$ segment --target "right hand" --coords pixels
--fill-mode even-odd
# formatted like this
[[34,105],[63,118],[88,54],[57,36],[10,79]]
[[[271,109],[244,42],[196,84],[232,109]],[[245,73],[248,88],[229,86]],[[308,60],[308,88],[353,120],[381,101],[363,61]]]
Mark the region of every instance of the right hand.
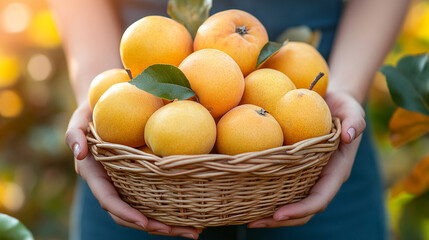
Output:
[[156,235],[175,236],[180,236],[193,239],[197,239],[202,230],[190,227],[183,227],[169,226],[157,221],[147,218],[140,212],[130,206],[120,198],[110,179],[102,165],[89,153],[87,144],[86,133],[88,124],[91,120],[92,116],[88,101],[84,101],[76,110],[71,117],[66,134],[65,140],[67,144],[73,152],[75,157],[75,167],[76,171],[88,184],[95,197],[99,202],[102,208],[108,212],[115,222],[122,226],[146,231],[150,234]]

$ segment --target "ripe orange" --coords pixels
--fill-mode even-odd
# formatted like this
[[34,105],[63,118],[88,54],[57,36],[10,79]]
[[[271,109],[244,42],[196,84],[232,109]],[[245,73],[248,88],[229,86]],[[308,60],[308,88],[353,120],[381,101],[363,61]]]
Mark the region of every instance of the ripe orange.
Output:
[[135,86],[128,83],[119,83],[114,85],[110,88],[101,96],[94,109],[93,114],[94,127],[99,136],[105,141],[115,143],[127,145],[133,147],[139,147],[145,144],[144,137],[144,131],[146,123],[150,116],[159,108],[164,105],[163,104],[162,100],[144,91],[139,89]]
[[183,59],[193,51],[192,40],[191,36],[185,27],[181,24],[169,18],[158,16],[147,16],[137,21],[128,27],[124,33],[121,40],[120,47],[121,58],[124,66],[130,69],[134,77],[141,73],[145,69],[149,66],[155,64],[169,64],[177,66],[181,63]]
[[246,12],[239,10],[227,10],[215,14],[209,17],[199,28],[196,34],[194,44],[194,50],[197,51],[201,49],[211,48],[220,50],[231,56],[239,66],[244,76],[245,76],[255,69],[258,56],[264,44],[268,42],[268,35],[263,25],[252,15]]
[[230,56],[223,52],[215,49],[205,49],[194,52],[190,55],[181,63],[179,67],[186,76],[190,83],[191,87],[196,94],[200,103],[209,110],[214,118],[218,118],[219,117],[232,108],[238,105],[243,94],[244,88],[244,78],[239,67]]

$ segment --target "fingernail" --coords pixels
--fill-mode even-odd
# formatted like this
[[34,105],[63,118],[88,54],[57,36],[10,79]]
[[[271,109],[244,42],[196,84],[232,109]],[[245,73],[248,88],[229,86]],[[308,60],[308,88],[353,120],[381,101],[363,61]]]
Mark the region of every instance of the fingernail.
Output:
[[77,158],[80,153],[80,147],[78,143],[75,143],[73,146],[73,152],[75,157]]
[[181,235],[181,236],[186,238],[195,239],[195,236],[192,234],[188,234],[190,233],[186,234]]
[[278,221],[282,221],[287,220],[290,218],[287,216],[280,216],[278,219]]
[[267,225],[263,223],[259,223],[261,224],[255,224],[251,227],[254,228],[263,228],[267,227]]
[[166,234],[170,234],[170,231],[169,231],[165,229],[161,229],[157,230],[157,232]]
[[142,222],[136,222],[136,224],[144,229],[146,229],[147,226],[148,225]]
[[355,129],[353,128],[349,128],[347,131],[349,135],[351,140],[353,140],[355,136]]

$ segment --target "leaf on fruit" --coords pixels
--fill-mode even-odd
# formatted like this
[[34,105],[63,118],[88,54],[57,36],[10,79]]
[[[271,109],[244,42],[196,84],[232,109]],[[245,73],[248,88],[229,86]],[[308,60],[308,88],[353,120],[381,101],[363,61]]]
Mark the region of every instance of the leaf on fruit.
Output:
[[394,147],[399,147],[423,135],[429,131],[429,116],[424,115],[419,113],[406,110],[402,108],[397,108],[389,122],[390,136],[390,141]]
[[14,218],[5,214],[0,213],[0,235],[2,240],[34,240],[34,238],[31,233],[21,222]]
[[183,72],[178,68],[172,65],[166,64],[154,64],[145,69],[144,71],[133,79],[128,82],[134,85],[139,88],[155,96],[169,100],[180,99],[187,99],[195,95],[195,92],[191,88],[190,84]]
[[385,75],[391,96],[396,105],[413,112],[418,112],[429,116],[429,57],[426,53],[420,55],[411,55],[403,57],[398,63],[396,67],[385,65],[380,68],[380,71]]
[[193,38],[194,38],[197,31],[199,27],[209,16],[209,12],[212,6],[212,0],[169,0],[168,4],[168,8],[167,12],[171,18],[183,24],[188,30],[191,34]]
[[313,31],[310,27],[303,25],[301,26],[291,27],[286,29],[276,40],[278,42],[283,42],[287,40],[292,41],[305,42],[309,44],[310,44],[317,49],[319,47],[322,35],[322,34],[321,30],[315,30]]
[[270,41],[265,44],[261,50],[257,60],[256,69],[264,63],[272,56],[276,54],[281,48],[283,46],[288,42],[286,41],[282,44],[276,42],[272,42]]
[[399,220],[399,239],[404,240],[425,240],[429,238],[429,233],[427,230],[429,227],[429,190],[427,192],[411,200],[404,206],[401,216]]

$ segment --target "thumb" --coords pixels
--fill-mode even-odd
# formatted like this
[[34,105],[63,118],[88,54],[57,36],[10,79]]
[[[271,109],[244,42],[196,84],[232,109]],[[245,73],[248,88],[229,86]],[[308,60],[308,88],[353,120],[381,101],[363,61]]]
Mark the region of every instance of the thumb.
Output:
[[366,127],[366,123],[363,115],[355,112],[358,112],[356,111],[346,111],[343,116],[338,116],[343,120],[342,123],[342,127],[341,140],[346,143],[350,143],[355,139],[361,135]]
[[88,149],[86,135],[86,131],[88,123],[91,119],[91,111],[87,102],[78,107],[71,117],[65,136],[65,142],[73,152],[76,159],[81,160],[85,158],[88,153]]

